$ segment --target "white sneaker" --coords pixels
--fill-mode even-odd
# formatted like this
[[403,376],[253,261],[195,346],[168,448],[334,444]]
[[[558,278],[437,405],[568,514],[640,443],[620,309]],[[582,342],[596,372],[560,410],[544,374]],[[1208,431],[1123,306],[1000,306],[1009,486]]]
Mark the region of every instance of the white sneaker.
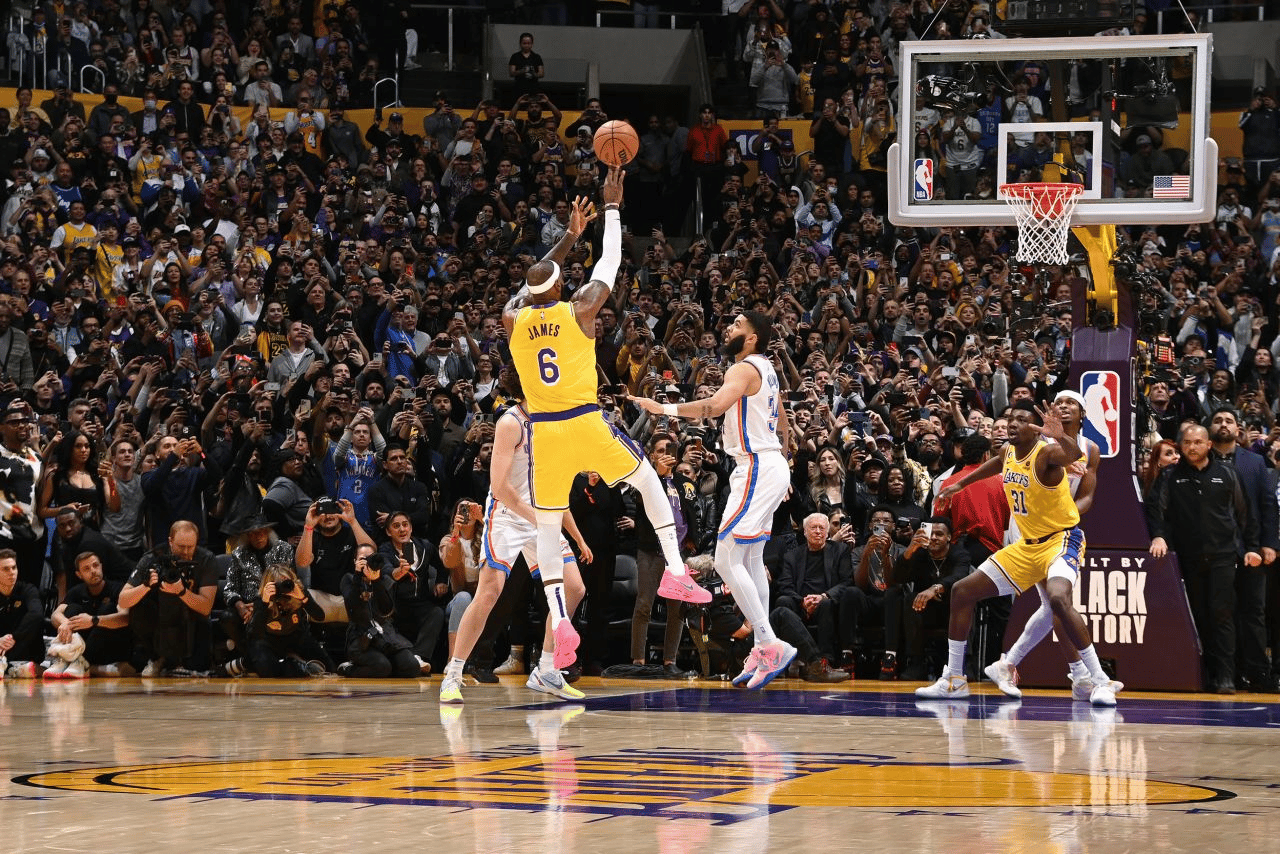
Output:
[[421,656],[415,654],[415,658],[419,666],[420,674],[423,676],[430,676],[432,671],[431,664],[423,659]]
[[4,655],[0,655],[0,680],[2,680],[6,677],[8,669],[8,664],[7,659]]
[[565,682],[563,675],[559,670],[552,670],[546,671],[536,668],[529,676],[525,686],[531,689],[565,699],[576,700],[585,698],[585,694]]
[[35,679],[39,674],[36,662],[30,661],[22,661],[9,664],[5,671],[9,679]]
[[446,674],[441,685],[439,697],[440,704],[464,704],[464,699],[461,691],[462,685],[462,678]]
[[1016,667],[1010,663],[1003,657],[984,668],[984,672],[1005,695],[1015,698],[1021,698],[1021,691],[1017,686],[1019,677]]
[[164,669],[164,659],[156,659],[150,660],[146,666],[142,671],[140,675],[145,678],[150,678],[162,676]]
[[88,675],[89,665],[87,660],[82,657],[70,663],[65,666],[62,672],[62,678],[69,679],[85,679]]
[[916,689],[915,696],[926,699],[960,699],[968,697],[970,693],[969,685],[966,678],[962,675],[951,675],[944,673],[936,682],[931,685]]
[[497,667],[492,670],[495,675],[524,675],[526,671],[522,660],[514,655],[510,655],[507,660]]
[[48,679],[58,679],[63,677],[70,663],[59,656],[55,654],[52,658],[50,665],[43,673],[43,678]]
[[1117,703],[1115,691],[1111,686],[1111,681],[1096,683],[1095,684],[1090,694],[1089,701],[1092,705],[1102,707],[1114,707]]
[[90,668],[90,673],[95,676],[111,678],[129,677],[137,675],[136,671],[132,667],[128,662],[122,662],[96,666]]
[[[1072,699],[1081,702],[1092,702],[1092,694],[1096,687],[1092,678],[1088,676],[1079,679],[1072,678]],[[1114,696],[1124,689],[1124,683],[1116,680],[1111,680],[1105,683],[1110,690],[1112,702],[1104,705],[1115,705]]]

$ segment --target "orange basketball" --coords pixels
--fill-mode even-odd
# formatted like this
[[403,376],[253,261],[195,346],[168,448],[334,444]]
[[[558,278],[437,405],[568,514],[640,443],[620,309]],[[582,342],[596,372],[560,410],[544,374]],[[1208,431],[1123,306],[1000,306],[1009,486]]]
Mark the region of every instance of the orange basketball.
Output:
[[639,150],[639,139],[637,133],[628,123],[618,120],[611,120],[600,126],[594,136],[594,150],[600,160],[613,167],[620,167],[633,160]]

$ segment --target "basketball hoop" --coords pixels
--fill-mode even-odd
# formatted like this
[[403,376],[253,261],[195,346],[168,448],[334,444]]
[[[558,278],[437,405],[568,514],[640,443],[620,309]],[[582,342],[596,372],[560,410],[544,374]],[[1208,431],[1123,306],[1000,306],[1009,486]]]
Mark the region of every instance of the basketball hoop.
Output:
[[1059,265],[1068,263],[1067,237],[1074,208],[1084,189],[1083,185],[1066,183],[1012,183],[1000,187],[1001,196],[1013,210],[1019,227],[1019,243],[1016,257],[1017,261]]

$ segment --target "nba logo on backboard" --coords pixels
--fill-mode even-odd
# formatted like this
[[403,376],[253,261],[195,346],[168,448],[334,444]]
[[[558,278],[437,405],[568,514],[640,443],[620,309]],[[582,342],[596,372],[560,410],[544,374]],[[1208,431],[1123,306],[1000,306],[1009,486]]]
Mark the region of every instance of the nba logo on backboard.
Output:
[[933,198],[933,162],[929,158],[915,159],[914,168],[913,197],[917,201],[927,201]]
[[1082,374],[1080,390],[1085,403],[1081,433],[1098,445],[1101,457],[1112,457],[1118,455],[1120,442],[1120,377],[1115,371],[1087,371]]

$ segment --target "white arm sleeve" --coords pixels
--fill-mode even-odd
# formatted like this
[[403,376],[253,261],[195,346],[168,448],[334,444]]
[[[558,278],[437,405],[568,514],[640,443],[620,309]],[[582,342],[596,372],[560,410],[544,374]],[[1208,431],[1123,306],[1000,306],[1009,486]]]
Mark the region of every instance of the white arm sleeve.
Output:
[[603,282],[610,290],[614,286],[621,260],[621,228],[619,211],[614,208],[604,211],[605,230],[601,255],[592,272],[592,280]]

